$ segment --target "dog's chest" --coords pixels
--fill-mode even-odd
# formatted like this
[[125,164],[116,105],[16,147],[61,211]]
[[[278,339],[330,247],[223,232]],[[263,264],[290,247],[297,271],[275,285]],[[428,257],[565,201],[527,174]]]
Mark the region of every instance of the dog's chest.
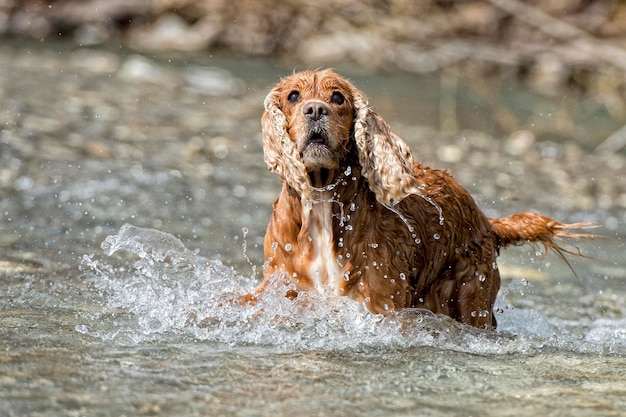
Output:
[[318,292],[325,292],[329,290],[334,293],[338,292],[339,279],[342,273],[341,268],[338,262],[333,237],[331,204],[326,202],[322,202],[311,205],[309,213],[309,229],[312,253],[308,274]]

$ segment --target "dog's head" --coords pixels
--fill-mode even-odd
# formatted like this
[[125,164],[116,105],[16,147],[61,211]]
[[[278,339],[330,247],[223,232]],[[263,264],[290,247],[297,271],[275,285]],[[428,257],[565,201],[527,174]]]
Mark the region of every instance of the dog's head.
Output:
[[312,186],[324,186],[335,177],[337,171],[347,168],[341,165],[347,152],[354,146],[357,152],[363,175],[367,178],[370,188],[382,204],[392,204],[399,201],[415,189],[415,180],[412,173],[413,161],[408,146],[398,137],[393,134],[384,120],[370,109],[363,94],[348,81],[331,70],[299,72],[285,78],[270,92],[265,101],[265,111],[262,119],[265,160],[271,171],[276,172],[303,197],[309,198]]

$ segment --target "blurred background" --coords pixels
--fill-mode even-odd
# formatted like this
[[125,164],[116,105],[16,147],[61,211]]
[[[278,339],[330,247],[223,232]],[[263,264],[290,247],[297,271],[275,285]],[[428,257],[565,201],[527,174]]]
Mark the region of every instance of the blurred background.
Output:
[[[0,5],[0,33],[9,36],[28,37],[42,41],[48,39],[69,39],[81,46],[120,44],[141,51],[179,51],[209,53],[221,52],[235,55],[277,58],[293,64],[319,66],[350,62],[370,71],[403,71],[422,74],[454,69],[485,74],[500,72],[525,78],[543,94],[557,93],[558,88],[567,85],[590,89],[598,93],[619,89],[626,66],[626,3],[620,0],[426,0],[422,1],[394,0],[353,2],[346,0],[301,1],[291,0],[238,1],[220,0],[1,0]],[[618,99],[610,106],[612,112],[624,111]]]
[[[0,0],[0,327],[4,344],[0,350],[0,408],[7,416],[110,415],[381,415],[414,415],[417,408],[429,415],[623,415],[626,386],[623,375],[626,341],[626,4],[624,0],[27,0]],[[479,334],[441,322],[440,330],[416,324],[415,332],[387,340],[384,322],[369,327],[340,309],[296,313],[281,309],[285,321],[252,319],[248,309],[222,308],[222,298],[247,289],[262,275],[264,233],[281,181],[263,163],[260,120],[265,96],[280,78],[295,70],[332,66],[367,94],[373,107],[411,147],[415,159],[434,167],[450,169],[490,217],[532,210],[567,222],[592,221],[603,225],[594,231],[604,237],[579,244],[585,258],[570,258],[572,269],[554,255],[545,257],[528,246],[504,250],[497,263],[503,279],[497,307],[499,332]],[[112,256],[100,244],[108,237],[120,245]],[[327,356],[298,349],[340,349]],[[354,352],[363,346],[378,350],[372,355]],[[281,389],[290,386],[295,399],[288,399]],[[159,231],[122,227],[126,223]]]

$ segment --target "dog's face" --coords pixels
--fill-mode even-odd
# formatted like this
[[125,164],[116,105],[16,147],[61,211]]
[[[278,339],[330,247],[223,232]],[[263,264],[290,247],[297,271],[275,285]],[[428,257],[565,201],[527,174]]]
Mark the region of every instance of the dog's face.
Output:
[[308,71],[295,74],[284,79],[278,84],[275,90],[278,95],[279,106],[286,117],[288,135],[295,144],[306,169],[309,173],[323,169],[333,170],[339,168],[340,162],[345,154],[352,131],[354,118],[353,93],[353,88],[351,84],[330,70],[320,72]]
[[[413,193],[419,193],[413,171],[414,162],[408,145],[391,131],[390,127],[380,116],[370,109],[364,95],[348,81],[331,70],[299,72],[283,79],[268,95],[264,102],[264,112],[262,118],[264,159],[270,170],[280,175],[284,183],[304,199],[311,199],[311,186],[317,188],[327,185],[346,167],[341,164],[359,164],[360,173],[381,204],[393,205]],[[356,157],[348,163],[348,154]]]

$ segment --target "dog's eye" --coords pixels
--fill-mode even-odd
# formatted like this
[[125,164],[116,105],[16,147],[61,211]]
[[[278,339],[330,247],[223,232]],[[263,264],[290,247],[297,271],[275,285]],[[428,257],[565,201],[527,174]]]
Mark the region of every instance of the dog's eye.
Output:
[[332,102],[339,105],[343,104],[345,99],[343,95],[341,93],[337,92],[333,92],[331,96],[331,102]]
[[300,93],[297,91],[293,91],[289,93],[288,97],[288,101],[292,103],[293,103],[297,102],[300,96]]

